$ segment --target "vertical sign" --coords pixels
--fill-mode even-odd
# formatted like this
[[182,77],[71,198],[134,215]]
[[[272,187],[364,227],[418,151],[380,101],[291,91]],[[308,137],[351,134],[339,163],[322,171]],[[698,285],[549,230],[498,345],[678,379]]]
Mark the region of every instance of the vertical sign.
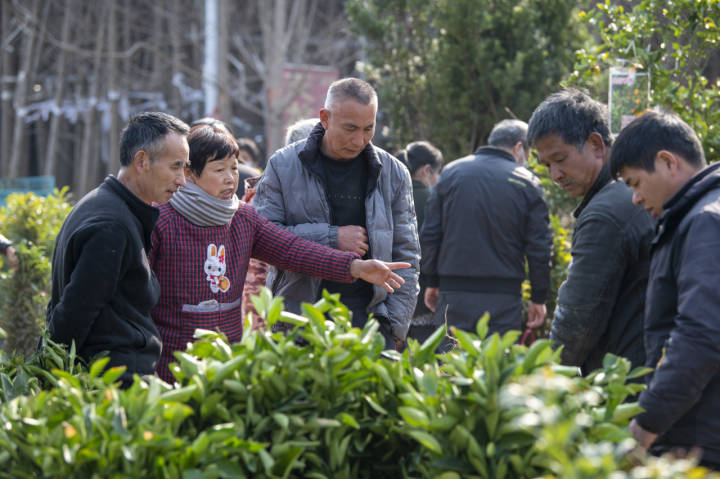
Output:
[[609,84],[609,96],[610,126],[612,134],[617,134],[628,124],[647,109],[650,104],[650,78],[648,73],[639,73],[633,68],[612,67],[610,71]]

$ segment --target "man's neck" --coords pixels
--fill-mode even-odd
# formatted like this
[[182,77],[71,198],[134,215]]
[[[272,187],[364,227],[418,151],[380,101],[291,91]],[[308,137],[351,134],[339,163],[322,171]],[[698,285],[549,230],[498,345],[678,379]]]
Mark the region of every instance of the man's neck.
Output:
[[344,159],[336,158],[336,156],[330,153],[327,138],[327,136],[323,136],[322,140],[320,144],[320,152],[326,157],[339,162],[351,161],[351,159]]
[[118,173],[117,179],[124,186],[134,195],[147,204],[151,204],[152,202],[147,200],[142,194],[142,190],[139,185],[136,178],[132,176],[127,168],[123,167]]

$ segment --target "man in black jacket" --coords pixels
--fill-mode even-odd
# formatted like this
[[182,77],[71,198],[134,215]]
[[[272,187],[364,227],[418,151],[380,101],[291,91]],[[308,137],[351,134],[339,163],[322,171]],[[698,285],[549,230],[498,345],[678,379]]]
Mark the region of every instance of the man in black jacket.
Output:
[[640,394],[640,405],[646,410],[632,421],[630,431],[642,447],[659,454],[678,448],[688,451],[699,446],[701,453],[701,464],[720,470],[720,324],[718,287],[720,277],[720,163],[707,167],[702,147],[694,131],[677,116],[649,111],[625,128],[613,148],[610,161],[613,176],[620,176],[633,190],[632,201],[660,219],[652,247],[652,255],[646,301],[644,332],[648,366],[656,369],[648,379],[648,388]]
[[563,364],[579,366],[584,374],[602,366],[603,358],[607,352],[628,358],[634,366],[643,366],[645,359],[642,334],[644,298],[649,266],[649,246],[653,231],[652,220],[648,214],[630,202],[632,192],[625,184],[612,180],[607,163],[612,140],[609,129],[606,108],[579,90],[569,89],[550,95],[534,112],[529,123],[528,139],[537,150],[539,161],[548,168],[552,180],[573,197],[582,197],[582,201],[573,213],[576,223],[573,232],[571,253],[572,257],[567,279],[560,288],[550,336],[554,341],[563,346],[562,358]]
[[159,335],[150,314],[159,296],[159,285],[149,266],[147,255],[150,245],[150,236],[158,216],[158,210],[150,204],[167,202],[179,187],[185,184],[184,169],[188,161],[187,125],[172,116],[162,113],[143,113],[131,119],[122,134],[120,145],[121,168],[117,177],[108,176],[101,185],[81,199],[67,217],[57,238],[52,265],[52,295],[46,312],[50,339],[68,345],[74,341],[79,355],[88,360],[101,353],[109,352],[109,366],[127,366],[122,382],[128,386],[133,374],[153,374],[161,351]]
[[[455,161],[446,166],[427,204],[425,218],[421,233],[421,272],[427,276],[426,304],[436,315],[437,326],[444,323],[463,330],[474,331],[478,319],[486,312],[490,312],[489,333],[522,329],[522,301],[521,284],[525,277],[525,263],[527,259],[532,290],[529,308],[529,322],[540,325],[545,318],[549,279],[552,244],[547,208],[538,179],[522,166],[527,157],[527,123],[515,120],[506,120],[497,125],[490,134],[489,146],[480,148],[472,155]],[[447,340],[439,349],[446,350],[451,344]]]

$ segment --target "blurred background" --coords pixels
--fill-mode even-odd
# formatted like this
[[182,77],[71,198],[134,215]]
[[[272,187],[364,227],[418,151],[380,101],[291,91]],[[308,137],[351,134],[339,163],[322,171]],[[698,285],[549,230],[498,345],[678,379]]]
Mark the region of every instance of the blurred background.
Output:
[[318,116],[328,84],[338,78],[356,74],[370,81],[380,92],[379,126],[374,142],[392,152],[413,140],[428,139],[443,151],[446,162],[467,154],[484,143],[492,126],[501,119],[515,117],[526,121],[538,102],[565,83],[583,86],[600,99],[607,99],[607,71],[618,63],[651,73],[653,102],[675,109],[697,129],[712,160],[718,143],[717,77],[720,72],[718,21],[720,14],[719,2],[687,0],[669,3],[654,0],[605,2],[563,0],[0,0],[0,182],[13,179],[17,189],[43,192],[67,185],[76,199],[97,185],[107,173],[118,172],[118,135],[131,114],[159,109],[189,121],[209,115],[229,123],[236,137],[250,137],[260,145],[263,161],[282,144],[285,127],[298,119]]

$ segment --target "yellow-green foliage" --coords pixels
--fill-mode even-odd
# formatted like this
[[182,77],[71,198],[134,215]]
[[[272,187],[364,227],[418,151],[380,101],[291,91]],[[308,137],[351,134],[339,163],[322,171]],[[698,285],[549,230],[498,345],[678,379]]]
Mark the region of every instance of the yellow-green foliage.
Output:
[[25,194],[13,193],[6,198],[6,206],[0,209],[0,231],[12,241],[17,251],[20,267],[17,272],[4,266],[0,274],[0,325],[7,333],[5,350],[14,351],[27,356],[35,350],[44,319],[50,285],[51,261],[55,238],[71,207],[68,201],[68,189],[64,188],[47,197],[29,193]]

